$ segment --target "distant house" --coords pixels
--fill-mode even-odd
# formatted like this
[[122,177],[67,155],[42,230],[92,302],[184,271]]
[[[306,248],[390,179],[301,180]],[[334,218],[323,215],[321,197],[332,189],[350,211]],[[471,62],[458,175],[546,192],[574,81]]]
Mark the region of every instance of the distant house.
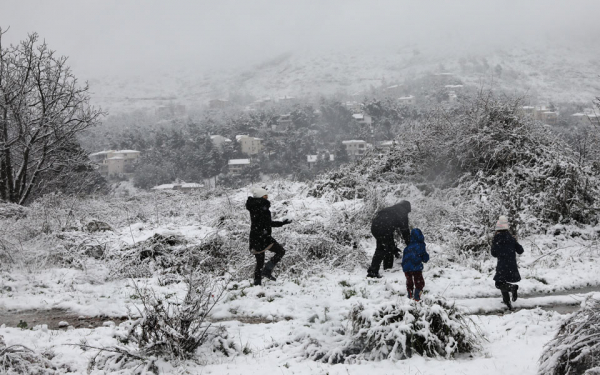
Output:
[[222,150],[225,144],[226,145],[232,143],[231,139],[224,137],[220,135],[211,135],[210,138],[214,146]]
[[539,114],[539,119],[545,124],[554,126],[558,124],[558,112],[554,111],[544,111]]
[[586,111],[580,113],[576,113],[571,116],[575,120],[578,125],[587,125],[591,124],[600,125],[600,115],[595,113],[594,112],[594,111],[590,109],[588,110],[584,110]]
[[228,162],[228,166],[229,172],[235,175],[240,175],[243,170],[251,164],[250,159],[230,159]]
[[307,162],[309,169],[312,169],[316,164],[319,160],[323,161],[327,160],[327,155],[329,155],[328,161],[331,162],[335,161],[335,154],[322,153],[318,155],[307,155]]
[[134,150],[109,150],[105,151],[102,151],[90,154],[89,156],[92,161],[100,166],[100,173],[105,177],[121,176],[130,174],[133,172],[134,166],[137,162],[140,155],[140,151]]
[[381,141],[375,144],[375,148],[376,147],[380,149],[387,149],[385,150],[392,148],[396,143],[396,142],[392,140],[390,141]]
[[209,101],[209,108],[212,109],[221,109],[229,107],[230,103],[228,100],[220,99],[213,99]]
[[415,97],[412,95],[408,95],[410,96],[406,96],[398,97],[397,101],[401,104],[408,105],[414,105],[415,103]]
[[559,113],[556,111],[551,110],[551,108],[544,106],[522,106],[520,111],[523,115],[531,117],[531,118],[542,122],[548,125],[557,125]]
[[354,113],[360,113],[362,110],[363,105],[361,103],[354,101],[347,101],[343,103],[342,103],[345,108]]
[[345,147],[348,155],[353,161],[363,156],[366,152],[368,143],[363,140],[347,140],[341,142]]
[[356,113],[358,114],[353,114],[352,116],[355,121],[361,125],[366,125],[370,126],[372,123],[372,118],[370,115],[362,113]]
[[278,102],[293,102],[295,99],[295,97],[285,95],[278,98]]
[[262,141],[264,141],[260,138],[251,137],[247,135],[236,135],[236,140],[241,146],[241,150],[243,154],[250,155],[255,155],[261,152],[263,148]]
[[199,190],[205,187],[203,184],[195,183],[187,183],[183,182],[181,183],[166,184],[155,186],[150,190],[159,191],[176,190],[185,192],[189,192]]

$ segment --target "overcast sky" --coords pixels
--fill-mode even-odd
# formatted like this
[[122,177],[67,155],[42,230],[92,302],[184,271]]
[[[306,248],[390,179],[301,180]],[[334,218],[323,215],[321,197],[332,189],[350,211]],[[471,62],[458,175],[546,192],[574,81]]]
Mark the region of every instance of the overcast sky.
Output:
[[125,0],[0,0],[0,27],[10,29],[3,39],[13,43],[25,37],[28,32],[37,32],[60,54],[69,56],[71,65],[77,73],[93,76],[123,72],[142,72],[157,69],[199,68],[238,67],[291,51],[322,53],[332,50],[396,49],[403,45],[441,46],[463,50],[476,49],[486,46],[517,46],[523,43],[532,44],[551,41],[589,43],[600,36],[600,0],[594,0],[499,0],[455,1],[415,0],[411,1],[299,0],[240,0],[236,1],[148,0],[141,1]]

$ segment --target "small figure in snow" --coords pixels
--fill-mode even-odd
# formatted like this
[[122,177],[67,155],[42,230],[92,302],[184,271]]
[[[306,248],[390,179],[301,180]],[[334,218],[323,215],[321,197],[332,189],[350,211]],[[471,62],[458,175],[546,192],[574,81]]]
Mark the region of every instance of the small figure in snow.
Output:
[[[268,192],[262,188],[255,188],[253,191],[253,197],[248,197],[246,204],[246,209],[250,212],[251,226],[249,241],[250,251],[255,255],[256,261],[256,265],[254,275],[254,285],[261,285],[262,276],[274,281],[277,279],[271,274],[275,266],[285,254],[285,249],[271,237],[272,227],[280,227],[291,223],[291,220],[275,221],[271,220],[270,204],[268,197]],[[265,253],[267,250],[276,254],[265,264]]]
[[410,240],[410,235],[408,215],[411,211],[411,206],[409,201],[402,201],[393,206],[380,210],[375,216],[372,222],[371,231],[376,240],[376,249],[372,259],[372,263],[368,270],[367,277],[380,278],[379,269],[382,262],[384,270],[393,268],[394,256],[401,257],[394,240],[394,232],[398,230],[407,246]]
[[402,265],[406,278],[406,283],[408,295],[408,298],[420,301],[421,296],[425,283],[422,273],[424,267],[423,264],[429,262],[429,255],[426,250],[426,245],[424,241],[424,236],[419,228],[413,228],[410,234],[410,242],[403,252]]
[[516,254],[521,254],[524,252],[523,248],[509,232],[509,223],[506,216],[500,216],[495,228],[496,232],[492,240],[491,255],[497,259],[496,273],[494,277],[496,288],[502,292],[503,301],[507,306],[509,310],[513,310],[509,293],[512,293],[512,302],[516,301],[518,297],[517,293],[518,285],[510,283],[515,283],[521,280],[516,259]]

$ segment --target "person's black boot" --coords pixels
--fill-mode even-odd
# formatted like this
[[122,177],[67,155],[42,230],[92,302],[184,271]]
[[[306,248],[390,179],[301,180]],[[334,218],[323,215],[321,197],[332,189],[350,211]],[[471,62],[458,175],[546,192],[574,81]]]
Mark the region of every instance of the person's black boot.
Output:
[[503,302],[506,304],[509,310],[512,310],[512,306],[509,293],[508,291],[502,291]]
[[513,284],[511,288],[512,298],[512,300],[513,302],[517,300],[518,298],[518,292],[517,294],[518,289],[518,285],[514,284]]
[[376,278],[378,279],[383,277],[378,273],[374,273],[368,272],[367,274],[367,278]]
[[262,271],[262,276],[267,278],[272,281],[276,281],[276,279],[272,274],[273,268],[274,270],[275,265],[272,261],[268,261],[265,265]]
[[254,280],[254,286],[261,286],[261,277],[255,277]]

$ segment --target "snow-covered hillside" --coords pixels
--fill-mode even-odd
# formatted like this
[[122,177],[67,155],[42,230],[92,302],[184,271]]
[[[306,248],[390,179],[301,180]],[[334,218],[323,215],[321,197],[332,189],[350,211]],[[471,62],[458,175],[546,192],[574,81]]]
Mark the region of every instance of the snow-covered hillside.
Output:
[[237,69],[206,72],[175,68],[171,71],[157,72],[150,77],[143,76],[127,77],[82,77],[89,79],[93,94],[93,101],[114,113],[135,109],[155,110],[159,105],[184,104],[190,109],[203,108],[211,99],[228,98],[240,94],[260,99],[267,97],[274,99],[286,96],[310,98],[335,94],[356,95],[359,100],[372,88],[384,87],[422,76],[443,72],[452,73],[455,78],[466,84],[480,87],[502,89],[509,93],[526,94],[535,102],[589,102],[600,92],[600,82],[597,78],[600,67],[600,56],[597,49],[579,49],[562,47],[549,48],[537,47],[495,50],[484,53],[470,54],[457,51],[419,49],[415,47],[373,52],[360,50],[320,53],[296,51],[273,57],[261,63]]

